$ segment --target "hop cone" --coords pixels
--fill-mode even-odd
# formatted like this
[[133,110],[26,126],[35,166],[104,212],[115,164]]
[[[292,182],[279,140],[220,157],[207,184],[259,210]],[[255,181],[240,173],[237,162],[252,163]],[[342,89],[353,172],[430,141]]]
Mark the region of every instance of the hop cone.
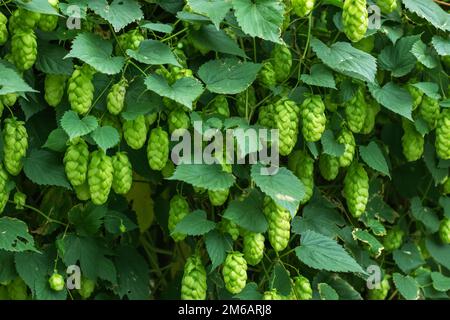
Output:
[[91,198],[92,202],[96,205],[101,205],[105,203],[108,199],[113,179],[113,167],[111,158],[102,151],[98,150],[92,153],[88,168],[88,181]]
[[77,66],[68,81],[68,90],[67,88],[68,99],[72,109],[74,111],[81,115],[83,115],[87,113],[92,105],[94,93],[94,86],[92,82],[93,76],[95,71],[88,65],[85,64],[81,67]]
[[201,258],[197,255],[193,255],[187,259],[186,263],[184,267],[184,272],[183,277],[181,283],[181,300],[205,300],[207,291],[207,278],[206,271],[202,263]]
[[235,242],[237,240],[240,234],[240,230],[238,225],[232,221],[228,219],[224,218],[222,218],[220,223],[219,225],[219,229],[224,233],[228,233],[232,238]]
[[26,283],[20,277],[16,277],[11,283],[9,283],[7,287],[8,293],[10,300],[27,300],[28,296],[28,291]]
[[272,113],[273,109],[273,105],[265,105],[259,108],[258,123],[262,126],[268,128],[273,128],[274,126],[273,116]]
[[419,107],[419,113],[422,118],[426,121],[430,128],[435,128],[436,126],[437,120],[438,122],[440,112],[439,101],[437,100],[424,95],[421,103]]
[[243,254],[239,252],[230,252],[227,256],[223,265],[222,273],[226,289],[233,294],[238,294],[243,290],[246,285],[247,277],[247,263],[243,256]]
[[14,118],[9,118],[4,120],[3,141],[4,162],[5,168],[10,175],[17,176],[21,171],[23,166],[22,161],[26,154],[28,147],[28,134],[24,125],[25,124],[23,121],[19,121]]
[[445,108],[442,112],[438,121],[436,129],[436,139],[435,143],[436,151],[437,155],[442,159],[446,160],[450,159],[450,108]]
[[268,222],[268,238],[270,243],[275,251],[280,251],[284,250],[287,246],[290,238],[290,219],[291,217],[289,211],[279,206],[269,197],[265,197],[264,202],[264,213]]
[[5,106],[12,107],[16,103],[18,96],[16,93],[10,93],[2,96],[0,96],[1,104],[2,102]]
[[64,94],[66,83],[66,75],[61,75],[47,74],[45,78],[44,87],[45,91],[45,95],[44,97],[46,101],[50,106],[55,107],[60,104]]
[[356,144],[353,134],[350,130],[346,129],[343,129],[340,134],[337,138],[337,142],[344,145],[344,152],[339,158],[339,163],[341,167],[347,167],[352,163],[354,156],[355,152]]
[[147,137],[147,129],[146,120],[144,115],[139,115],[136,119],[132,120],[128,120],[123,123],[123,134],[126,142],[129,147],[135,150],[141,149],[145,144]]
[[450,219],[446,217],[441,221],[439,229],[439,234],[441,241],[445,244],[450,244]]
[[359,133],[362,129],[366,118],[367,112],[367,106],[362,90],[358,90],[355,96],[346,103],[345,112],[348,127],[351,131],[355,133]]
[[404,133],[402,137],[402,147],[403,153],[406,159],[411,162],[417,160],[421,158],[424,150],[424,138],[416,129],[413,123],[403,118],[402,123]]
[[414,110],[421,104],[423,97],[424,93],[419,89],[411,84],[407,84],[406,87],[406,88],[410,94],[413,100],[413,105],[412,110]]
[[0,162],[0,215],[4,210],[6,205],[9,198],[9,191],[7,188],[8,179],[8,175],[6,171],[4,169],[2,164]]
[[[41,30],[46,32],[50,32],[56,29],[58,22],[59,17],[56,15],[54,15],[42,14],[41,17],[38,22],[38,26]],[[57,0],[49,0],[48,2],[50,3],[52,7],[56,9],[58,12],[58,7],[59,1]]]
[[126,79],[123,79],[117,83],[113,85],[107,97],[107,108],[110,113],[114,115],[118,115],[122,110],[124,106],[125,95],[126,93],[127,83]]
[[361,131],[360,129],[360,133],[364,134],[368,134],[372,132],[375,126],[376,118],[376,117],[380,110],[380,106],[376,101],[372,100],[367,105],[366,115]]
[[86,179],[86,181],[81,185],[79,186],[74,186],[74,188],[77,198],[82,201],[86,201],[90,199],[91,199],[90,190],[89,191],[89,186]]
[[244,236],[243,243],[243,251],[244,257],[248,264],[254,266],[258,264],[262,259],[264,255],[265,244],[264,246],[265,239],[264,235],[260,233],[247,232]]
[[273,59],[272,60],[273,69],[275,70],[276,80],[281,83],[288,79],[291,71],[292,63],[292,55],[289,48],[286,45],[276,44],[272,52]]
[[221,115],[227,118],[230,117],[230,113],[228,101],[227,102],[226,96],[222,95],[218,95],[214,100],[211,106],[214,114],[215,113]]
[[83,184],[86,180],[87,173],[88,169],[89,153],[88,146],[85,141],[81,138],[75,138],[69,145],[67,149],[63,160],[67,177],[70,182],[73,186],[79,186]]
[[185,130],[189,128],[190,124],[190,119],[187,113],[181,108],[176,108],[170,112],[167,120],[169,128],[169,132],[172,133],[176,130],[178,129]]
[[63,276],[57,273],[54,273],[49,279],[48,281],[51,289],[55,291],[61,291],[64,289],[65,285],[65,281]]
[[368,27],[368,12],[366,6],[366,0],[345,0],[343,7],[343,11],[342,15],[344,31],[347,37],[353,42],[357,42],[361,40],[365,35]]
[[162,170],[165,166],[168,160],[169,156],[169,140],[168,133],[158,126],[157,128],[152,129],[148,143],[147,150],[147,156],[150,168],[158,171]]
[[26,194],[25,194],[21,192],[16,192],[13,197],[13,201],[16,209],[20,210],[24,209],[24,207],[26,204]]
[[32,29],[19,29],[12,35],[11,44],[11,52],[12,58],[16,67],[21,71],[25,71],[31,68],[34,64],[36,60],[37,56],[37,42],[36,37]]
[[320,95],[314,95],[305,99],[301,107],[302,124],[303,124],[302,130],[303,136],[307,142],[314,142],[319,141],[325,129],[326,121],[325,110],[325,106]]
[[390,284],[387,276],[386,278],[386,275],[380,283],[380,288],[376,288],[372,289],[369,290],[367,298],[370,300],[385,300],[389,292],[390,288]]
[[78,291],[78,292],[83,299],[87,299],[91,296],[95,289],[96,284],[95,281],[89,279],[84,277],[81,278],[80,288]]
[[322,176],[325,180],[330,181],[334,180],[337,176],[339,172],[339,166],[340,168],[339,160],[338,158],[327,154],[323,154],[320,156],[319,163],[319,170]]
[[221,189],[219,190],[208,190],[208,194],[209,198],[210,201],[213,206],[220,206],[224,204],[228,198],[229,194],[229,189]]
[[310,282],[306,277],[300,275],[300,276],[295,277],[293,280],[293,293],[296,300],[308,300],[312,299],[312,290]]
[[288,168],[301,180],[305,188],[305,195],[299,204],[304,204],[309,201],[313,194],[314,182],[314,160],[305,152],[298,150],[291,154],[289,158]]
[[174,233],[175,227],[184,217],[188,215],[190,211],[189,209],[189,205],[185,198],[180,195],[174,195],[170,201],[169,206],[169,210],[168,227],[171,237],[176,241],[181,241],[185,239],[186,235],[179,233]]
[[258,76],[258,78],[261,84],[266,87],[274,87],[276,84],[277,77],[276,72],[271,62],[266,60],[263,64]]
[[128,157],[126,153],[122,152],[117,152],[112,158],[113,172],[114,170],[112,185],[113,190],[118,194],[126,194],[131,188],[133,175],[132,166]]
[[281,155],[285,156],[290,154],[296,144],[297,140],[298,126],[299,122],[298,113],[298,107],[293,101],[286,99],[281,99],[273,105],[273,112],[272,110],[274,128],[279,130],[279,151]]
[[7,22],[8,22],[7,18],[4,14],[0,12],[0,45],[4,45],[7,41],[8,39],[8,35]]
[[389,252],[393,251],[397,249],[402,245],[405,234],[402,230],[396,227],[392,228],[387,233],[383,240],[383,245],[386,251]]
[[267,291],[265,291],[263,295],[262,300],[284,300],[284,297],[278,293],[277,289],[274,288],[274,289]]
[[397,0],[377,0],[376,3],[380,8],[383,13],[388,14],[394,11],[397,7]]
[[239,116],[244,117],[248,117],[248,116],[252,111],[255,107],[257,102],[256,99],[255,90],[253,86],[250,86],[247,90],[240,93],[236,95],[236,106]]
[[346,199],[348,208],[352,216],[358,219],[365,211],[368,200],[369,194],[369,179],[367,173],[362,165],[356,162],[354,162],[348,169],[346,176],[344,180],[344,195]]
[[291,0],[291,2],[292,8],[296,15],[300,17],[303,17],[309,14],[313,9],[315,4],[315,0]]
[[37,12],[34,12],[21,8],[14,11],[11,16],[9,20],[9,30],[11,34],[15,33],[20,30],[30,29],[34,29],[37,24],[40,20],[41,14]]

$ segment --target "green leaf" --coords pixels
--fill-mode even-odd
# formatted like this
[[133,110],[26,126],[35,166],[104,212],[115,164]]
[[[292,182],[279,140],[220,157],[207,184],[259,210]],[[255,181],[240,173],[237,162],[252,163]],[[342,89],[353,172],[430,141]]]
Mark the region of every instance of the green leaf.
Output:
[[61,257],[63,261],[67,266],[76,264],[79,262],[83,275],[90,279],[95,280],[99,277],[113,284],[117,284],[117,278],[116,269],[112,261],[106,257],[112,255],[112,252],[108,249],[100,238],[77,236],[72,234],[68,234],[62,240],[63,249],[64,255]]
[[111,41],[103,39],[98,35],[90,33],[81,33],[72,41],[72,50],[64,57],[67,58],[71,57],[73,58],[77,58],[90,65],[98,71],[105,74],[112,75],[121,72],[125,61],[123,57],[111,57],[113,47]]
[[119,31],[129,24],[144,18],[144,15],[141,9],[141,7],[138,1],[130,0],[113,0],[110,4],[105,0],[89,0],[89,8],[106,20],[114,27],[115,32]]
[[425,298],[430,299],[443,299],[447,300],[448,299],[448,295],[446,293],[435,290],[432,285],[433,281],[431,277],[431,273],[432,273],[430,269],[422,267],[421,267],[414,272],[416,281],[417,281],[421,288],[423,292]]
[[257,233],[263,233],[267,231],[268,225],[265,215],[263,214],[262,205],[261,207],[262,199],[261,194],[255,193],[257,192],[252,192],[249,197],[248,197],[242,201],[236,200],[232,200],[227,207],[224,212],[223,217],[235,223],[246,230]]
[[173,85],[169,85],[166,79],[159,75],[150,75],[145,79],[145,83],[148,89],[156,93],[161,96],[166,97],[175,101],[185,106],[191,110],[193,101],[197,99],[201,95],[203,91],[203,87],[201,83],[196,79],[192,77],[185,77],[176,81]]
[[92,204],[85,205],[79,204],[69,209],[68,216],[70,223],[74,225],[77,230],[78,234],[87,236],[96,234],[95,233],[99,230],[103,223],[103,220],[107,212],[107,208],[103,206],[96,206]]
[[97,119],[93,116],[87,116],[82,119],[80,119],[77,113],[73,111],[69,110],[70,111],[66,111],[60,121],[61,126],[68,135],[70,139],[74,139],[74,138],[86,135],[94,131],[98,126]]
[[153,92],[148,90],[146,86],[142,77],[139,77],[137,80],[131,83],[127,91],[125,99],[125,110],[121,114],[122,118],[126,120],[134,120],[140,115],[144,115],[155,112],[160,111],[160,107],[162,103],[160,96]]
[[236,59],[230,59],[217,60],[213,60],[206,63],[201,66],[198,73],[201,80],[205,83],[208,90],[215,93],[224,94],[236,94],[246,90],[255,79],[262,65],[249,62],[242,62]]
[[304,263],[308,266],[315,269],[339,272],[348,272],[365,273],[359,264],[347,253],[343,247],[339,245],[336,241],[323,235],[317,233],[309,230],[301,235],[301,245],[295,249],[296,254],[300,261]]
[[428,46],[420,40],[413,45],[411,52],[417,59],[420,62],[425,66],[430,69],[436,68],[438,65],[438,61],[433,54],[434,53],[431,47]]
[[402,27],[400,26],[394,26],[382,25],[380,30],[386,35],[393,44],[395,44],[397,41],[399,39],[404,35],[404,31]]
[[368,165],[373,169],[380,172],[385,175],[390,176],[389,168],[385,157],[383,153],[380,148],[376,142],[372,141],[366,146],[359,146],[359,152],[361,157],[367,165]]
[[450,31],[450,21],[449,14],[444,11],[439,5],[432,0],[401,0],[407,9],[415,13],[419,16],[423,18],[437,28],[444,31]]
[[417,300],[419,297],[419,286],[415,279],[409,276],[404,276],[398,273],[394,273],[393,276],[393,280],[396,287],[401,295],[407,300]]
[[27,0],[15,0],[14,2],[20,7],[24,8],[30,11],[45,14],[54,15],[58,15],[58,14],[57,10],[50,5],[48,1],[49,0],[35,0],[31,1]]
[[54,74],[71,75],[73,71],[73,63],[72,59],[64,59],[64,57],[68,55],[68,51],[62,47],[50,43],[46,43],[38,42],[38,54],[36,62],[36,68],[40,71],[47,74]]
[[434,233],[438,231],[440,223],[439,219],[435,212],[431,209],[423,206],[421,201],[419,197],[415,197],[411,199],[411,212],[413,217],[417,220],[423,223],[428,230],[432,233]]
[[238,294],[233,297],[240,300],[260,300],[262,299],[262,295],[258,290],[258,286],[257,284],[253,282],[248,282],[250,283],[247,283],[244,289]]
[[140,25],[141,28],[144,28],[158,32],[165,33],[172,33],[173,29],[173,26],[169,24],[147,22],[146,22]]
[[9,93],[22,92],[38,92],[31,88],[15,70],[3,64],[1,59],[0,62],[0,95],[4,95]]
[[216,230],[212,230],[205,235],[205,246],[211,261],[211,270],[215,269],[222,264],[225,260],[227,252],[232,250],[232,241],[229,235],[225,235],[221,233]]
[[16,267],[15,269],[14,261],[14,257],[15,253],[3,250],[0,250],[0,283],[8,282],[9,281],[14,280],[17,276]]
[[443,197],[443,196],[439,198],[439,205],[443,208],[445,216],[450,219],[450,197]]
[[110,126],[105,126],[103,127],[99,127],[90,134],[93,139],[98,146],[103,150],[105,151],[108,149],[112,148],[117,145],[120,141],[120,137],[118,132],[117,129]]
[[281,36],[281,28],[284,18],[284,7],[280,1],[274,0],[260,0],[256,2],[249,0],[233,0],[232,2],[236,18],[243,32],[253,37],[257,37],[277,43],[283,43]]
[[0,249],[13,252],[33,251],[38,252],[35,246],[33,237],[29,234],[28,227],[26,223],[20,220],[14,218],[6,217],[2,217],[0,220]]
[[419,267],[425,263],[419,251],[417,246],[413,243],[407,243],[402,246],[402,248],[394,251],[393,254],[393,258],[398,267],[405,273],[407,274],[411,272]]
[[443,56],[447,56],[450,55],[450,40],[449,38],[445,39],[443,37],[436,35],[434,35],[432,39],[432,44],[439,55]]
[[296,214],[300,201],[305,195],[304,185],[302,183],[293,173],[284,167],[278,168],[276,174],[271,174],[267,175],[266,168],[259,164],[251,166],[251,176],[255,184],[266,194],[270,197],[280,206],[288,210],[293,218]]
[[322,283],[318,284],[318,290],[322,301],[323,300],[339,300],[339,296],[338,294],[331,286],[326,283]]
[[205,15],[211,19],[217,29],[219,29],[221,21],[223,20],[231,8],[231,4],[229,1],[217,0],[187,0],[187,4],[190,6],[193,11]]
[[411,109],[412,111],[412,98],[406,89],[403,88],[392,82],[390,82],[381,87],[377,84],[368,84],[369,90],[374,98],[378,102],[388,109],[408,119],[412,120]]
[[221,166],[216,164],[212,165],[202,164],[181,164],[176,167],[174,175],[167,179],[172,180],[179,180],[191,184],[196,187],[204,188],[210,190],[214,190],[214,191],[226,189],[230,187],[234,184],[235,180],[234,176],[228,173],[223,171]]
[[278,293],[282,295],[287,296],[291,293],[292,289],[290,276],[288,272],[282,263],[278,262],[274,265],[270,280],[270,289],[276,289]]
[[202,25],[199,30],[191,30],[190,36],[191,40],[197,43],[201,43],[202,48],[210,50],[227,54],[239,56],[245,58],[246,56],[245,52],[239,47],[237,43],[226,34],[225,31],[216,29],[213,25]]
[[176,233],[180,233],[194,236],[206,234],[215,228],[216,223],[207,219],[207,215],[205,211],[201,210],[195,210],[182,219],[176,226],[173,232]]
[[311,67],[310,75],[306,74],[302,74],[300,78],[303,82],[309,85],[329,88],[336,89],[336,84],[333,75],[328,68],[321,64],[316,64]]
[[66,144],[69,137],[68,136],[63,129],[59,128],[55,129],[55,130],[51,131],[45,143],[42,147],[54,151],[59,152],[63,152],[66,148]]
[[371,55],[362,51],[352,47],[348,42],[338,42],[333,44],[329,47],[317,38],[313,38],[311,42],[311,47],[318,57],[323,63],[333,70],[354,78],[372,83],[375,79],[375,75],[377,70],[376,62],[375,58]]
[[386,220],[391,223],[394,223],[395,219],[398,217],[398,213],[387,204],[385,202],[382,196],[380,195],[374,195],[374,196],[370,198],[368,204],[367,203],[366,213],[370,214],[372,216],[380,218],[383,220]]
[[358,228],[355,228],[352,233],[354,239],[362,242],[368,245],[370,251],[376,258],[380,256],[384,248],[384,246],[379,242],[377,238],[376,238],[366,230],[362,230]]
[[323,149],[323,153],[328,154],[332,156],[339,157],[344,153],[345,146],[344,145],[337,142],[334,135],[332,131],[327,129],[323,134],[321,138],[321,141]]
[[445,292],[450,290],[450,278],[445,276],[442,274],[438,272],[432,272],[431,275],[432,281],[433,279],[433,287],[438,291]]
[[23,169],[27,177],[33,182],[39,185],[43,185],[58,186],[70,189],[70,185],[66,177],[63,165],[61,159],[54,153],[49,151],[38,149],[33,149],[30,153],[24,160],[24,165]]
[[158,65],[169,64],[177,66],[180,66],[179,62],[176,59],[169,46],[159,41],[149,39],[142,41],[137,51],[132,50],[128,49],[127,54],[131,57],[142,63],[152,65]]
[[439,93],[439,87],[436,83],[432,82],[420,82],[418,83],[412,84],[413,86],[417,88],[423,92],[428,96],[431,98],[436,99],[440,99],[441,97],[441,95]]
[[427,249],[434,260],[449,270],[450,270],[450,245],[445,245],[440,242],[440,241],[433,238],[427,238],[425,243]]
[[378,56],[378,60],[381,68],[390,71],[393,77],[402,77],[404,76],[413,70],[416,64],[416,57],[410,52],[413,46],[421,37],[417,35],[412,36],[408,36],[402,38],[393,45],[388,46],[384,48]]
[[[124,214],[120,212],[116,211],[108,211],[104,219],[104,224],[105,228],[108,232],[112,234],[117,235],[123,234],[123,232],[120,225],[125,226],[126,231],[124,232],[129,232],[138,229],[138,226],[128,217]],[[145,213],[149,216],[147,212]]]
[[322,283],[326,283],[332,287],[336,292],[341,300],[363,300],[359,292],[351,285],[345,280],[335,273],[319,272],[315,278],[313,282]]
[[446,168],[439,168],[437,164],[436,158],[436,154],[434,146],[428,142],[425,145],[424,156],[424,160],[427,168],[431,174],[434,180],[436,185],[442,183],[447,177],[448,173],[448,169]]
[[128,245],[122,245],[117,251],[117,255],[114,260],[117,270],[118,285],[117,292],[120,297],[123,298],[127,296],[129,300],[148,300],[150,295],[150,279],[149,272],[150,270],[146,260],[136,251],[136,249]]
[[372,233],[376,236],[385,236],[387,232],[383,224],[378,220],[374,218],[367,218],[366,220],[365,218],[364,224],[371,229]]

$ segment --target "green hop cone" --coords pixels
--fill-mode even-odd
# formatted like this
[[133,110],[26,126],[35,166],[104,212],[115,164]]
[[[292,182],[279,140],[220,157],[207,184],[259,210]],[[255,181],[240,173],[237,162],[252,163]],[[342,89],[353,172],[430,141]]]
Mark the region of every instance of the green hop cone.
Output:
[[418,88],[411,84],[407,84],[406,87],[406,88],[410,94],[413,100],[413,103],[412,110],[414,110],[421,104],[423,97],[424,93]]
[[159,171],[164,168],[169,158],[169,140],[168,133],[161,128],[162,127],[158,127],[151,130],[150,137],[148,142],[147,151],[147,156],[150,168],[153,170]]
[[82,185],[78,186],[74,186],[74,188],[77,198],[82,201],[87,201],[92,198],[91,197],[88,183],[85,181]]
[[415,161],[421,158],[423,154],[424,150],[424,138],[416,129],[413,122],[402,118],[402,125],[404,132],[402,139],[402,147],[403,153],[406,159],[410,162]]
[[273,87],[276,85],[276,81],[277,77],[276,72],[271,62],[269,61],[264,61],[261,69],[258,76],[259,81],[263,86],[268,87]]
[[10,300],[27,300],[28,296],[28,291],[26,283],[19,276],[12,281],[7,285],[8,295]]
[[436,138],[435,142],[436,152],[439,158],[446,160],[450,159],[450,108],[445,108],[442,112],[439,118],[436,129]]
[[128,193],[131,188],[132,184],[133,175],[132,166],[130,161],[126,153],[122,152],[117,152],[112,158],[113,172],[114,170],[113,178],[112,187],[115,193],[124,195],[124,194]]
[[23,210],[25,205],[26,205],[26,198],[27,198],[26,194],[25,194],[21,192],[17,192],[14,194],[13,201],[15,205],[15,208],[19,210]]
[[360,129],[360,133],[365,134],[370,134],[373,130],[375,126],[376,121],[376,117],[380,111],[380,106],[374,99],[367,104],[367,111],[365,119],[361,131]]
[[295,14],[300,17],[303,17],[309,14],[313,9],[315,4],[315,0],[291,0],[291,2],[292,8]]
[[369,179],[367,173],[362,165],[356,162],[354,162],[348,169],[347,173],[344,180],[344,188],[343,192],[346,199],[348,209],[353,217],[358,218],[362,215],[365,211],[369,196]]
[[186,264],[185,262],[183,277],[181,283],[181,300],[205,300],[207,291],[207,276],[205,268],[201,260],[200,256],[194,255],[187,259]]
[[65,168],[65,172],[68,179],[72,186],[79,186],[83,184],[86,180],[88,168],[89,156],[89,152],[87,143],[81,138],[76,138],[70,142],[68,147],[66,150],[63,161]]
[[107,108],[110,113],[114,115],[118,115],[122,110],[124,106],[125,96],[127,87],[127,83],[126,79],[123,79],[117,83],[113,85],[107,97]]
[[134,51],[138,49],[141,43],[141,42],[145,40],[145,38],[141,33],[139,29],[135,29],[130,31],[126,33],[119,36],[118,37],[118,42],[115,50],[117,55],[118,54],[126,54],[127,49],[134,50]]
[[10,107],[14,106],[17,101],[18,97],[19,96],[15,93],[11,93],[7,94],[0,96],[0,100],[3,105],[6,106]]
[[212,113],[221,115],[226,118],[230,117],[230,113],[229,106],[227,99],[225,95],[218,95],[213,101],[211,105],[212,111]]
[[128,120],[124,121],[122,129],[124,137],[126,142],[129,147],[135,150],[141,149],[145,144],[147,137],[147,133],[148,131],[146,123],[146,119],[144,115],[139,115],[136,119],[132,120]]
[[158,113],[156,112],[152,113],[151,113],[147,115],[146,116],[146,122],[148,127],[152,126],[156,121],[158,118]]
[[15,118],[8,118],[4,120],[3,140],[4,146],[3,144],[4,162],[5,168],[10,175],[17,176],[21,172],[23,165],[22,161],[25,156],[27,152],[28,146],[28,135],[27,131],[25,127],[25,122],[19,121]]
[[262,126],[268,128],[273,128],[274,126],[273,116],[272,113],[273,109],[273,105],[269,104],[271,105],[265,105],[260,107],[259,110],[258,119],[258,123]]
[[48,281],[51,289],[55,291],[62,291],[65,287],[65,281],[63,276],[57,273],[53,273],[53,274],[49,279]]
[[376,3],[380,8],[383,13],[387,14],[391,13],[395,10],[397,9],[397,0],[377,0]]
[[268,238],[270,243],[274,250],[278,252],[283,250],[287,247],[290,237],[290,221],[291,217],[289,211],[277,205],[271,198],[266,196],[264,200],[264,213],[268,222]]
[[290,154],[295,146],[297,142],[297,137],[299,120],[298,113],[298,107],[293,101],[286,99],[280,99],[273,105],[273,109],[271,113],[273,116],[273,120],[274,128],[279,130],[279,151],[281,155],[286,156]]
[[290,49],[286,45],[276,44],[272,52],[272,64],[275,71],[276,79],[279,83],[283,82],[288,79],[291,71],[292,65],[292,55]]
[[236,106],[239,116],[244,117],[248,117],[254,109],[256,105],[257,102],[256,97],[255,90],[253,86],[250,86],[247,90],[240,93],[236,95]]
[[439,234],[441,241],[445,244],[450,244],[450,219],[446,217],[441,221],[439,229]]
[[41,18],[41,13],[31,11],[21,8],[19,8],[13,12],[9,20],[9,30],[12,35],[20,30],[28,29],[33,30]]
[[311,300],[312,298],[312,290],[310,282],[306,277],[300,275],[300,276],[295,277],[293,280],[293,284],[292,288],[293,292],[293,296],[295,297],[295,300]]
[[238,225],[232,221],[228,219],[224,218],[222,218],[219,224],[219,229],[224,233],[228,233],[235,242],[238,238],[240,234],[240,230]]
[[262,300],[284,300],[284,297],[278,293],[277,289],[274,288],[274,289],[267,291],[264,292],[262,298]]
[[343,7],[342,19],[343,23],[344,31],[347,37],[353,42],[357,42],[361,40],[365,35],[368,28],[368,13],[366,5],[366,0],[345,0]]
[[176,108],[169,113],[167,121],[169,129],[169,133],[173,133],[174,131],[179,129],[178,133],[182,133],[189,128],[190,124],[190,119],[188,114],[181,108]]
[[434,129],[439,118],[440,110],[439,101],[435,99],[431,98],[426,95],[424,95],[422,99],[422,101],[419,107],[419,114],[426,122],[429,126],[430,128]]
[[366,118],[367,112],[367,104],[364,98],[364,95],[361,89],[357,91],[354,97],[347,102],[345,108],[345,113],[348,127],[351,131],[355,133],[359,133],[362,129]]
[[68,81],[67,93],[68,95],[68,100],[71,106],[71,109],[81,115],[83,115],[87,113],[92,105],[94,94],[95,89],[92,81],[95,71],[88,65],[86,64],[81,67],[76,66],[74,71]]
[[96,284],[95,281],[89,279],[84,277],[81,278],[80,289],[78,289],[78,292],[83,299],[87,299],[91,296],[95,289]]
[[309,154],[300,150],[290,154],[289,159],[288,166],[291,171],[300,179],[303,184],[305,188],[305,195],[299,204],[304,204],[310,200],[313,194],[314,184],[314,161]]
[[219,190],[208,190],[208,196],[210,201],[213,206],[221,206],[227,201],[229,194],[229,189],[221,189]]
[[326,121],[325,110],[325,106],[320,95],[314,95],[305,99],[301,107],[302,125],[302,130],[303,136],[307,142],[315,142],[320,140],[322,135],[325,130]]
[[248,264],[254,266],[260,263],[264,255],[265,244],[264,246],[265,239],[264,235],[260,233],[248,232],[244,234],[243,243],[243,251],[244,257]]
[[348,167],[352,162],[354,157],[356,146],[355,137],[354,139],[353,133],[349,130],[345,128],[341,130],[341,132],[337,138],[337,142],[344,145],[344,153],[339,157],[339,161],[340,167]]
[[389,230],[388,230],[386,235],[384,236],[383,241],[383,245],[386,251],[387,252],[391,252],[401,247],[402,243],[403,243],[403,239],[405,235],[404,231],[396,227],[393,228]]
[[168,229],[172,238],[176,241],[181,241],[185,239],[186,235],[174,231],[177,225],[182,219],[188,215],[190,211],[188,202],[183,196],[179,195],[174,195],[170,201],[169,206]]
[[8,175],[6,171],[4,169],[2,164],[0,162],[0,215],[4,210],[6,205],[9,199],[9,191],[7,188],[8,180]]
[[92,203],[96,205],[101,205],[105,203],[108,199],[109,194],[111,189],[113,178],[113,167],[111,158],[105,154],[105,152],[101,150],[97,150],[92,153],[88,168],[88,180],[89,188],[91,196]]
[[[41,30],[46,32],[50,32],[55,30],[58,24],[59,17],[56,15],[45,14],[41,14],[41,16],[38,22],[38,26]],[[59,1],[57,0],[48,0],[49,4],[58,11],[58,7]]]
[[243,256],[243,254],[239,252],[232,252],[227,255],[223,265],[222,273],[226,289],[233,294],[238,294],[243,290],[246,285],[247,277],[247,262]]
[[6,16],[2,13],[0,11],[0,45],[4,45],[7,42],[9,33],[8,34],[7,23],[8,21]]
[[379,288],[370,289],[368,290],[367,299],[370,300],[384,300],[387,298],[390,288],[389,278],[386,275],[381,282],[379,284]]
[[340,166],[338,158],[327,154],[323,154],[320,156],[319,163],[319,170],[321,174],[321,175],[325,180],[330,181],[334,180],[337,176],[338,175]]
[[55,107],[59,105],[64,95],[65,88],[66,84],[66,79],[67,79],[65,75],[47,74],[45,78],[44,85],[45,94],[44,97],[46,101],[50,106]]
[[34,64],[36,60],[37,56],[37,42],[35,32],[31,29],[19,29],[12,35],[11,42],[11,53],[15,66],[21,71],[25,71],[30,69]]

